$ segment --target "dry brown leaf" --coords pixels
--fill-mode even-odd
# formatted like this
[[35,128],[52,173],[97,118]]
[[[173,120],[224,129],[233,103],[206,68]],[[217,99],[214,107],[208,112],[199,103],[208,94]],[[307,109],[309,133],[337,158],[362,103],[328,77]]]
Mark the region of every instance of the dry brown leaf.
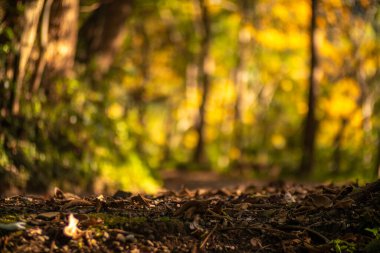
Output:
[[339,208],[343,209],[347,208],[351,208],[352,206],[355,202],[354,200],[348,197],[346,198],[345,198],[336,202],[334,205],[335,208]]
[[41,213],[37,215],[37,219],[38,218],[46,220],[51,220],[58,216],[59,214],[60,216],[60,212],[44,212],[46,213]]
[[89,201],[81,199],[75,199],[68,202],[61,207],[61,210],[65,210],[72,207],[79,206],[91,206],[94,204]]
[[254,249],[258,249],[262,248],[262,243],[260,239],[255,237],[254,237],[250,239],[250,243],[251,245]]
[[333,201],[328,197],[324,195],[312,195],[310,196],[309,197],[310,201],[313,206],[317,208],[327,208],[332,207],[333,203]]

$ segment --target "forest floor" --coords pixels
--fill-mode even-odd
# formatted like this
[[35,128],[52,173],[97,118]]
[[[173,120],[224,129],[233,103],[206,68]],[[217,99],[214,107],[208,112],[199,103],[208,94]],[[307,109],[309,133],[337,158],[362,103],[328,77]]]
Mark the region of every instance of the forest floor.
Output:
[[362,187],[355,184],[335,185],[315,185],[284,182],[275,182],[264,184],[245,184],[206,190],[194,187],[170,190],[154,195],[143,195],[120,191],[111,196],[80,197],[57,189],[48,197],[19,195],[0,199],[0,252],[193,252],[315,252],[380,252],[380,180]]

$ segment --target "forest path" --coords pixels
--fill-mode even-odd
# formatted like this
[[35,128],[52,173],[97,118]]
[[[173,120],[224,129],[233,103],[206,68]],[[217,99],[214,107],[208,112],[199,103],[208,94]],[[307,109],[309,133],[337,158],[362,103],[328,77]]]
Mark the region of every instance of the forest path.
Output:
[[251,178],[246,175],[225,175],[212,171],[182,171],[174,170],[172,171],[163,171],[160,175],[163,181],[163,186],[165,189],[172,190],[176,191],[185,188],[192,190],[201,188],[206,189],[213,189],[228,188],[243,187],[249,185],[262,186],[268,183],[264,180],[256,179]]

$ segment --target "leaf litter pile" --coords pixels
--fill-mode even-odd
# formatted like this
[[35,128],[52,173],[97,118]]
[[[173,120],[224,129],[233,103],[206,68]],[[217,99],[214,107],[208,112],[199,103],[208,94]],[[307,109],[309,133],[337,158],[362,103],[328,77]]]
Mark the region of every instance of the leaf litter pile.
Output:
[[331,185],[323,185],[315,186],[281,182],[270,183],[264,186],[249,186],[215,190],[195,190],[167,191],[157,195],[143,195],[120,191],[108,197],[102,195],[84,198],[56,189],[52,197],[17,196],[0,199],[0,252],[193,252],[352,252],[380,252],[380,180],[360,188],[356,183],[341,186]]

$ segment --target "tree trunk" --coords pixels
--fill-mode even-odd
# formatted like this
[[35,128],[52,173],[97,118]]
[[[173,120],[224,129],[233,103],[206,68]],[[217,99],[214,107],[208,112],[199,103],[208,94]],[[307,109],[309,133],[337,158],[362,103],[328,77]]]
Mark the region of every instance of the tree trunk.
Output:
[[345,130],[350,120],[346,118],[342,118],[340,127],[337,132],[334,139],[334,149],[332,157],[332,172],[334,176],[338,175],[341,171],[341,166],[342,156],[341,152],[342,148],[342,143]]
[[55,0],[51,7],[51,11],[48,36],[49,36],[49,41],[46,48],[46,64],[42,84],[49,97],[54,100],[56,97],[56,88],[55,82],[57,78],[70,77],[73,73],[73,68],[74,64],[78,30],[79,0]]
[[[8,120],[11,113],[12,107],[11,97],[12,95],[10,90],[14,77],[15,63],[16,59],[15,54],[9,53],[1,53],[0,58],[0,126],[3,127],[4,125],[3,121]],[[4,14],[0,22],[5,27],[11,28],[13,32],[20,30],[18,27],[19,20],[21,19],[21,15],[17,11],[17,1],[11,1],[7,2],[2,2],[0,7],[4,9]],[[0,45],[4,46],[17,45],[19,36],[11,37],[3,31],[0,35]],[[0,137],[1,139],[2,130],[0,133]]]
[[317,65],[317,53],[315,37],[316,25],[317,10],[318,6],[317,7],[318,0],[311,0],[311,16],[310,29],[309,33],[310,35],[310,52],[311,56],[310,63],[309,86],[308,103],[308,110],[305,122],[303,140],[303,146],[302,144],[303,151],[302,158],[299,170],[300,174],[307,175],[311,173],[313,169],[314,161],[315,145],[317,122],[315,114],[316,106],[316,101],[317,85],[315,76]]
[[30,89],[32,95],[36,93],[39,87],[42,80],[42,76],[45,68],[46,62],[46,50],[49,40],[49,25],[51,13],[51,8],[53,1],[54,0],[46,0],[44,6],[41,18],[40,25],[40,34],[39,46],[40,54],[38,59],[37,60],[36,66],[37,66],[33,77],[32,82]]
[[78,55],[79,60],[89,63],[95,63],[96,73],[95,79],[101,78],[109,69],[127,34],[127,32],[124,26],[128,18],[131,11],[132,0],[111,0],[109,1],[103,1],[100,5],[85,22],[82,26],[79,33],[81,38],[82,38],[80,51]]
[[204,148],[205,116],[209,93],[210,84],[210,80],[209,73],[210,75],[209,56],[209,51],[211,35],[210,27],[210,23],[209,12],[205,2],[205,0],[197,0],[199,5],[200,13],[201,42],[201,48],[199,56],[198,69],[198,74],[199,82],[202,88],[203,93],[202,94],[201,105],[200,103],[198,118],[195,127],[198,137],[197,143],[194,151],[193,158],[195,162],[203,162],[205,159],[204,152]]
[[251,45],[252,41],[250,36],[247,32],[245,27],[251,21],[250,17],[252,16],[251,14],[254,7],[252,2],[249,0],[242,0],[240,3],[240,8],[241,18],[238,37],[237,48],[236,62],[235,67],[233,74],[233,80],[235,87],[236,96],[234,104],[234,118],[233,127],[232,146],[240,151],[242,147],[243,138],[242,113],[241,105],[244,94],[244,87],[247,83],[246,76],[247,71],[246,68],[248,58],[250,54],[249,49]]
[[[40,34],[40,53],[31,86],[36,92],[40,84],[44,89],[50,102],[59,101],[61,95],[57,89],[57,80],[63,78],[69,77],[73,74],[73,70],[78,30],[79,0],[51,0],[46,0],[41,19]],[[37,169],[31,169],[29,177],[26,187],[28,191],[37,192],[42,192],[46,190],[47,185],[49,178]]]
[[377,154],[374,169],[374,173],[376,178],[380,179],[380,130],[378,130],[377,133],[377,145],[376,152]]
[[24,79],[26,72],[27,64],[29,60],[37,34],[37,31],[39,20],[44,2],[44,0],[36,0],[34,1],[26,1],[25,6],[25,10],[23,16],[23,25],[20,39],[18,47],[18,55],[16,55],[16,62],[13,79],[14,86],[10,100],[13,114],[18,114],[20,109],[20,103],[21,95],[23,87]]

